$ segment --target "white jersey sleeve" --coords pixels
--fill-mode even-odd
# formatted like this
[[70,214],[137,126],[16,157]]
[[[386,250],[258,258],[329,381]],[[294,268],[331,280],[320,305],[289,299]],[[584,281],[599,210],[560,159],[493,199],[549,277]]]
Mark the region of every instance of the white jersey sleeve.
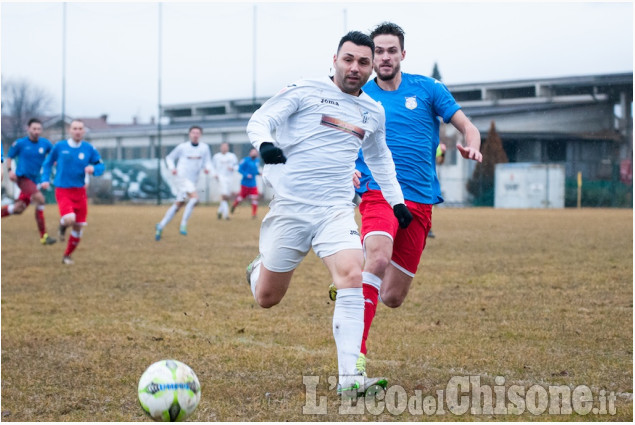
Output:
[[301,100],[301,91],[292,89],[298,86],[293,84],[283,89],[262,105],[252,116],[247,126],[247,134],[253,146],[259,150],[262,143],[267,142],[276,144],[272,133],[287,120],[289,116],[298,110]]
[[382,194],[389,204],[394,207],[397,204],[405,202],[402,191],[396,177],[395,165],[392,156],[391,152],[387,146],[385,138],[386,133],[385,126],[385,114],[382,106],[378,105],[381,109],[381,121],[378,130],[366,139],[362,145],[362,150],[365,161],[369,168],[375,180],[381,188]]
[[204,148],[203,161],[203,168],[207,170],[213,175],[216,173],[215,170],[212,160],[211,151],[209,145],[205,144],[206,148],[205,150]]
[[165,159],[167,167],[170,171],[174,170],[176,167],[176,161],[180,158],[182,150],[182,144],[179,144],[167,155]]

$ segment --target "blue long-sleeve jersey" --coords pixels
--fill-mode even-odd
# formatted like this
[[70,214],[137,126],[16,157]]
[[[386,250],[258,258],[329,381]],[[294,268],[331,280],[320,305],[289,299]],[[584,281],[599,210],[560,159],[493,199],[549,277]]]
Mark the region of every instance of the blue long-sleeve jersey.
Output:
[[[256,176],[260,174],[259,167],[260,162],[258,158],[253,159],[249,156],[242,159],[239,165],[238,171],[243,177],[241,181],[241,185],[247,187],[257,187]],[[249,174],[253,177],[248,177]]]
[[42,182],[49,182],[53,164],[57,163],[54,185],[60,188],[70,188],[83,187],[85,184],[85,167],[91,164],[94,168],[94,175],[97,176],[103,174],[105,167],[96,148],[86,141],[81,141],[78,147],[71,146],[67,140],[63,140],[56,143],[42,166]]
[[26,177],[38,184],[42,165],[48,153],[52,150],[53,145],[47,138],[40,138],[36,141],[32,141],[26,136],[15,141],[11,146],[8,153],[8,157],[12,159],[18,158],[17,162],[16,175],[20,177]]

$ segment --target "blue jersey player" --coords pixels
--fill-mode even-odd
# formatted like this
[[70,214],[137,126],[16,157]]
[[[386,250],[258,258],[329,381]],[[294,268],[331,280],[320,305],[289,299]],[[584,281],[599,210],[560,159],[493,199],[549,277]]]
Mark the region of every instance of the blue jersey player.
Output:
[[[376,27],[371,34],[375,45],[374,67],[376,78],[368,82],[362,89],[372,98],[383,105],[386,116],[386,141],[394,160],[398,179],[408,208],[414,217],[410,226],[404,229],[399,227],[390,207],[381,194],[379,187],[368,170],[361,155],[356,165],[359,172],[354,181],[361,195],[360,212],[362,216],[361,234],[365,251],[365,264],[363,274],[363,290],[365,301],[365,326],[358,364],[366,366],[366,341],[369,329],[375,314],[379,294],[387,307],[396,308],[402,304],[408,292],[419,263],[431,225],[431,205],[443,202],[436,172],[436,155],[439,144],[439,117],[457,128],[465,139],[465,146],[458,144],[457,149],[464,158],[482,162],[480,133],[464,114],[444,84],[432,78],[401,72],[400,62],[405,59],[404,32],[398,25],[386,22]],[[335,298],[335,291],[330,290],[331,298]]]
[[[57,240],[47,235],[44,213],[45,199],[39,187],[41,167],[46,157],[51,150],[53,145],[49,140],[39,136],[42,132],[42,125],[40,120],[33,118],[28,121],[27,128],[27,136],[16,140],[10,147],[6,161],[10,180],[16,183],[20,189],[20,194],[17,200],[12,204],[3,206],[1,210],[2,218],[21,213],[29,206],[32,200],[35,204],[35,218],[40,237],[40,242],[44,245],[54,244]],[[12,171],[12,163],[13,159],[17,160],[17,168]]]
[[242,176],[240,193],[236,198],[231,208],[231,213],[233,214],[236,208],[244,199],[248,198],[251,200],[252,208],[252,217],[254,220],[257,216],[258,200],[259,195],[257,185],[256,176],[260,174],[259,166],[260,162],[258,158],[258,152],[254,147],[249,151],[249,156],[243,158],[239,164],[238,171]]
[[64,235],[67,227],[72,227],[72,229],[62,261],[63,264],[74,264],[71,255],[79,243],[82,235],[82,228],[86,225],[87,209],[86,182],[86,174],[91,174],[97,176],[103,174],[105,168],[97,149],[83,139],[85,132],[84,123],[80,120],[73,120],[70,125],[71,138],[67,140],[61,140],[55,144],[50,154],[45,161],[42,168],[42,188],[48,189],[50,177],[53,165],[56,164],[56,173],[54,181],[56,198],[61,218],[60,225],[60,239],[64,241]]

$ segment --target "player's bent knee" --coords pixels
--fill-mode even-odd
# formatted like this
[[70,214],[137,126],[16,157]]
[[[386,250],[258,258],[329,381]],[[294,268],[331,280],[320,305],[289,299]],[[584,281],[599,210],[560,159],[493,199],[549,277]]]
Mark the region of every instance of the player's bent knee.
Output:
[[13,212],[14,215],[20,214],[26,209],[27,205],[27,204],[20,200],[19,200],[14,203]]
[[76,214],[74,213],[70,213],[68,214],[67,214],[62,217],[62,221],[64,222],[65,226],[70,226],[75,224],[76,220]]
[[381,255],[377,255],[375,256],[369,256],[366,261],[364,268],[364,270],[379,276],[382,276],[389,265],[390,265],[391,261],[390,257],[385,256]]
[[273,294],[258,294],[257,299],[257,301],[260,306],[260,307],[268,309],[280,303],[281,299]]
[[401,306],[405,298],[401,297],[397,297],[389,295],[385,297],[382,296],[382,301],[387,307],[392,308],[397,308]]

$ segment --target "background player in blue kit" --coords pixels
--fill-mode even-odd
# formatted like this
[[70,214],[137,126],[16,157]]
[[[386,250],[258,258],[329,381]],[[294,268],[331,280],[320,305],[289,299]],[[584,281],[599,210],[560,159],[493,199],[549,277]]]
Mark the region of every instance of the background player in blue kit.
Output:
[[[439,144],[439,117],[456,127],[465,138],[466,146],[457,144],[457,149],[464,158],[482,162],[480,133],[464,114],[444,84],[432,78],[401,72],[400,63],[405,57],[403,29],[392,23],[382,23],[369,34],[375,43],[374,69],[377,76],[362,88],[370,97],[382,104],[386,114],[386,141],[394,160],[398,178],[406,203],[415,218],[407,229],[399,228],[390,206],[384,199],[361,154],[356,165],[361,177],[355,181],[362,198],[359,208],[362,215],[362,236],[365,253],[365,262],[363,276],[363,291],[365,300],[364,333],[357,369],[365,370],[366,360],[366,341],[369,329],[375,314],[378,295],[387,306],[394,308],[400,306],[406,297],[420,260],[431,225],[431,205],[443,202],[435,165],[437,148]],[[331,287],[330,298],[335,298],[335,290]]]
[[258,152],[255,148],[252,148],[247,157],[243,158],[239,164],[238,171],[243,177],[241,181],[241,189],[240,193],[236,198],[231,208],[231,213],[233,214],[236,208],[244,199],[248,198],[251,200],[252,210],[252,218],[257,218],[258,198],[259,194],[257,185],[256,176],[260,174]]
[[[3,206],[1,210],[2,218],[15,214],[21,214],[29,205],[32,200],[35,204],[35,218],[40,236],[40,242],[44,245],[54,244],[57,240],[47,235],[44,214],[45,199],[38,186],[40,179],[40,173],[43,162],[53,146],[49,140],[39,136],[42,132],[42,125],[40,120],[33,118],[28,121],[27,128],[28,136],[16,140],[11,146],[8,153],[7,162],[8,175],[11,181],[16,182],[21,191],[17,200],[12,204]],[[17,159],[17,169],[12,171],[12,159]]]
[[85,132],[84,123],[80,120],[73,120],[70,125],[71,139],[58,141],[42,165],[42,189],[48,189],[50,185],[49,181],[53,165],[56,164],[56,172],[54,181],[56,198],[61,218],[60,223],[60,234],[62,241],[67,227],[71,225],[72,229],[62,261],[65,264],[74,264],[71,255],[78,245],[82,235],[82,228],[86,225],[87,209],[86,182],[86,174],[91,174],[97,176],[103,174],[105,167],[96,148],[83,139]]

